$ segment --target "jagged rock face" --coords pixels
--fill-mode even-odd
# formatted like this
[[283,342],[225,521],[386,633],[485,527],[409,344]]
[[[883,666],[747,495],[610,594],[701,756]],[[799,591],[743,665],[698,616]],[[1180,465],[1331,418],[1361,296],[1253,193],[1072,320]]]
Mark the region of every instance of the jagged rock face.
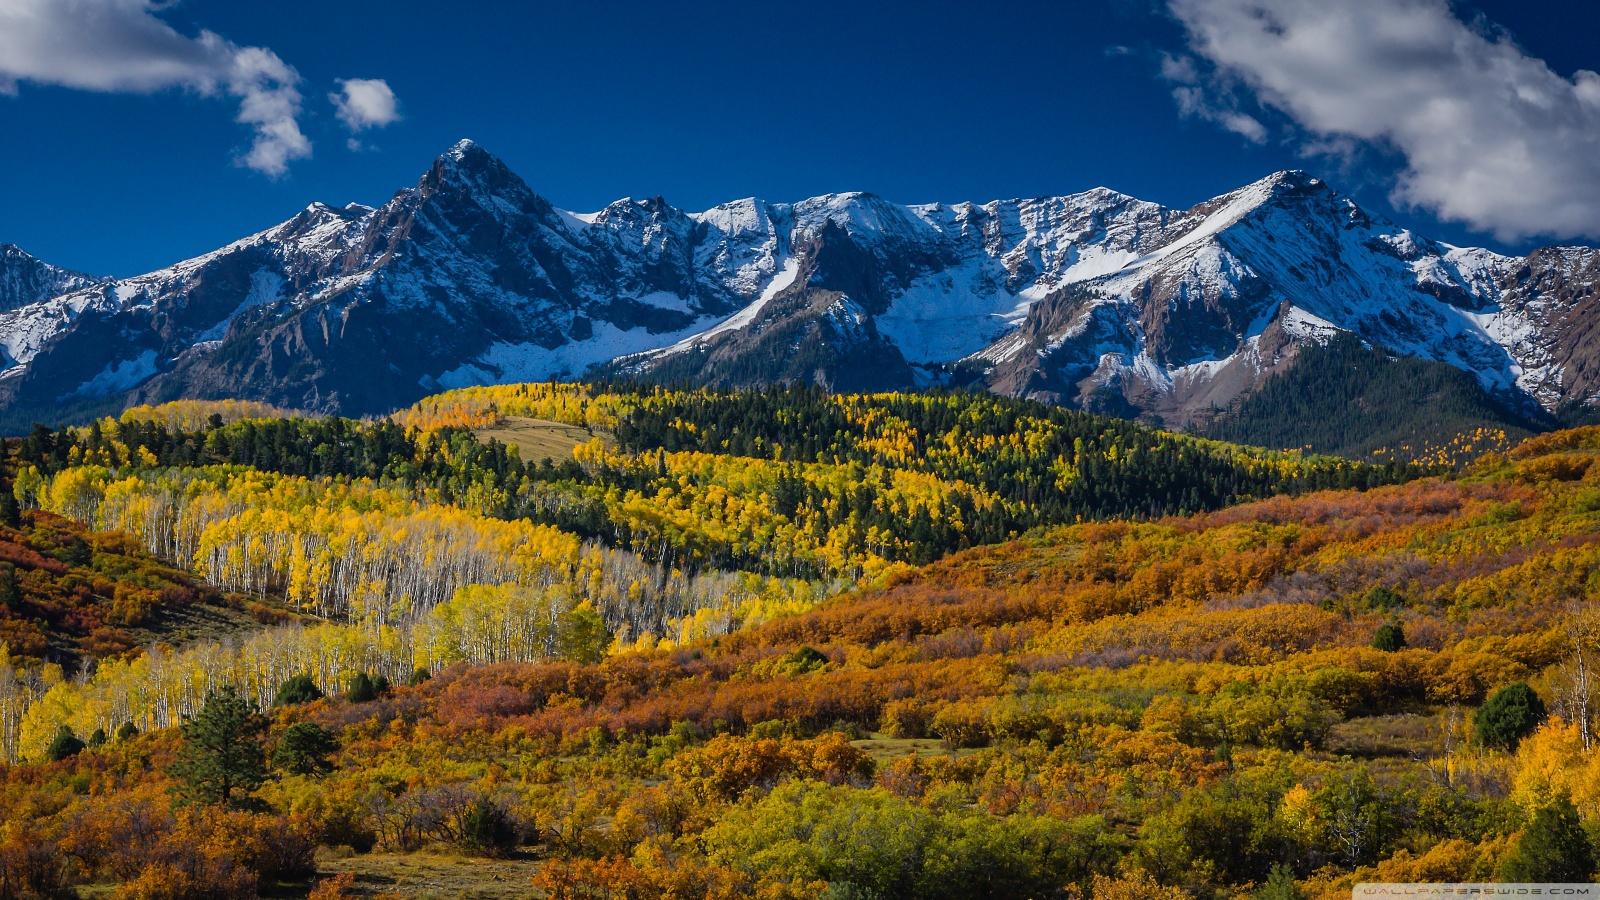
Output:
[[182,397],[242,396],[323,411],[376,414],[451,385],[578,376],[596,366],[642,376],[725,385],[807,381],[841,389],[893,388],[955,382],[1184,426],[1199,423],[1293,360],[1298,348],[1346,331],[1389,350],[1458,365],[1503,398],[1553,409],[1600,400],[1600,338],[1594,324],[1600,251],[1553,247],[1520,259],[1437,243],[1370,216],[1319,179],[1287,171],[1183,211],[1102,189],[1041,199],[903,206],[863,192],[828,195],[790,204],[747,199],[690,214],[657,198],[620,200],[591,215],[558,210],[485,150],[463,141],[381,207],[312,205],[289,221],[200,257],[139,277],[100,281],[60,270],[0,247],[0,406],[7,421]]
[[[1550,409],[1564,401],[1568,387],[1550,388],[1554,339],[1576,308],[1570,295],[1515,287],[1518,267],[1541,266],[1480,250],[1448,247],[1375,219],[1318,179],[1289,171],[1169,217],[1171,224],[1154,251],[1117,271],[1081,281],[1073,291],[1052,293],[1030,309],[1022,327],[970,359],[992,388],[1006,393],[1033,394],[1092,407],[1112,396],[1173,426],[1195,425],[1292,360],[1297,347],[1345,331],[1401,354],[1442,361],[1473,372],[1487,389],[1515,402],[1540,402]],[[1569,264],[1552,277],[1565,286]]]
[[622,201],[589,218],[558,211],[484,150],[465,141],[438,159],[418,183],[379,208],[312,206],[282,225],[166,270],[65,295],[0,317],[0,342],[17,364],[0,387],[13,409],[44,408],[62,398],[153,401],[182,397],[249,396],[296,407],[354,413],[383,412],[441,387],[478,382],[573,375],[622,351],[656,346],[713,324],[740,304],[739,281],[755,282],[760,259],[729,266],[699,264],[716,231],[657,201]]
[[1594,405],[1600,398],[1600,250],[1586,247],[1555,247],[1538,250],[1509,267],[1499,282],[1501,305],[1515,312],[1525,326],[1505,332],[1503,340],[1515,358],[1526,361],[1522,387],[1547,408]]
[[8,311],[44,301],[56,296],[92,285],[101,279],[59,267],[40,260],[12,244],[0,244],[0,311]]
[[[727,387],[757,384],[815,384],[830,390],[861,391],[913,387],[917,377],[895,345],[878,332],[870,304],[886,302],[888,291],[884,286],[885,262],[852,239],[845,226],[824,219],[814,234],[800,233],[803,242],[794,248],[790,260],[757,301],[740,313],[749,319],[723,331],[698,335],[663,350],[621,359],[615,366],[623,372],[646,372],[665,381]],[[894,258],[890,277],[900,277],[924,260],[912,253]]]

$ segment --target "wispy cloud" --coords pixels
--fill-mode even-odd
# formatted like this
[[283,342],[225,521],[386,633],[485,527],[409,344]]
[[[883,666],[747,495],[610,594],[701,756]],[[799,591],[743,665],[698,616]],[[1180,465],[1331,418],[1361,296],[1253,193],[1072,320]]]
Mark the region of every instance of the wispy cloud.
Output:
[[1201,73],[1193,58],[1163,54],[1160,68],[1162,77],[1174,84],[1172,95],[1182,115],[1212,122],[1255,143],[1262,143],[1268,134],[1265,126],[1256,118],[1240,110],[1233,93],[1220,83],[1202,87]]
[[206,29],[191,37],[181,34],[156,15],[168,4],[151,0],[0,0],[0,92],[15,94],[23,82],[102,92],[149,93],[171,89],[187,89],[206,96],[226,95],[238,99],[237,121],[253,129],[252,144],[236,159],[239,164],[274,177],[282,175],[291,161],[311,156],[311,144],[298,124],[302,101],[299,73],[268,48],[239,46]]
[[[1170,11],[1185,25],[1191,54],[1162,63],[1163,76],[1176,83],[1175,97],[1185,113],[1211,119],[1234,131],[1267,133],[1259,120],[1227,104],[1228,90],[1243,90],[1263,106],[1280,111],[1314,141],[1336,146],[1354,143],[1400,153],[1406,164],[1393,189],[1394,200],[1511,240],[1537,235],[1600,236],[1600,75],[1583,69],[1566,78],[1523,50],[1504,31],[1461,21],[1444,0],[1168,0]],[[1248,117],[1251,123],[1226,118],[1233,113]]]

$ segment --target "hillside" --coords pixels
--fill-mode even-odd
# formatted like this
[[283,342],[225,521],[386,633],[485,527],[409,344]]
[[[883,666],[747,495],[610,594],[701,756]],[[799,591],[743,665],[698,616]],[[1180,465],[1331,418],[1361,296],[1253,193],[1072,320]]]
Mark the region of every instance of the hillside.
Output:
[[[23,709],[0,794],[5,831],[0,876],[17,895],[82,884],[137,896],[319,889],[324,897],[451,889],[472,896],[883,896],[1232,897],[1261,888],[1339,898],[1358,880],[1485,880],[1514,870],[1552,842],[1593,871],[1600,751],[1586,746],[1596,708],[1579,672],[1600,650],[1591,576],[1600,563],[1600,428],[1552,432],[1448,476],[1246,450],[1050,407],[969,395],[835,395],[795,390],[746,393],[530,385],[440,394],[386,422],[281,418],[258,409],[157,408],[70,432],[39,431],[16,446],[20,497],[182,557],[211,583],[296,605],[323,621],[101,665],[88,679],[61,682]],[[262,754],[242,799],[207,799],[183,716],[210,715],[224,686],[267,713],[238,738]],[[509,418],[534,418],[611,434],[567,461],[534,463],[471,434]],[[57,754],[58,737],[131,725],[140,732],[98,747]],[[985,509],[1001,536],[981,541]]]
[[90,532],[78,523],[41,510],[17,514],[13,523],[0,522],[0,640],[9,661],[56,664],[70,673],[100,659],[126,656],[156,642],[179,644],[251,632],[268,623],[287,620],[284,612],[237,597],[226,597],[190,574],[157,560],[124,534]]
[[1231,409],[1224,410],[1199,431],[1221,440],[1266,447],[1300,447],[1310,451],[1359,458],[1425,459],[1449,463],[1468,459],[1487,450],[1498,450],[1551,426],[1551,417],[1507,408],[1467,374],[1448,365],[1395,355],[1364,346],[1350,335],[1300,350],[1294,361]]
[[[1208,509],[1253,496],[1400,480],[1424,470],[1401,465],[1373,466],[1336,458],[1244,449],[1040,404],[969,394],[833,395],[803,388],[728,393],[536,383],[442,393],[377,423],[271,416],[170,425],[139,414],[82,428],[38,429],[19,445],[19,455],[53,508],[93,508],[135,459],[139,489],[200,478],[226,490],[240,475],[210,467],[241,466],[298,479],[356,479],[380,488],[396,482],[423,504],[464,508],[492,519],[521,521],[604,543],[671,568],[739,570],[774,576],[817,578],[876,576],[898,564],[924,562],[955,549],[999,540],[1037,526],[1114,515],[1148,516]],[[590,436],[563,458],[525,461],[494,437],[531,418],[571,427],[565,437]],[[120,528],[121,506],[102,525]]]
[[[876,582],[957,549],[999,541],[1039,526],[1110,516],[1150,516],[1214,508],[1243,498],[1408,479],[1421,469],[1252,450],[1165,433],[1132,423],[978,395],[835,395],[797,389],[735,394],[537,384],[470,389],[433,396],[388,420],[300,419],[268,405],[235,401],[138,407],[82,428],[37,429],[12,444],[12,493],[34,522],[74,521],[109,534],[89,539],[191,570],[213,588],[312,618],[318,627],[275,629],[195,649],[214,675],[153,698],[122,682],[116,696],[75,711],[78,729],[111,731],[131,717],[142,727],[171,725],[191,710],[222,671],[255,672],[255,653],[322,656],[330,640],[343,651],[316,664],[325,690],[359,667],[376,667],[397,682],[422,665],[538,658],[562,652],[567,641],[644,647],[709,638],[805,609],[850,586]],[[101,615],[81,612],[28,633],[30,643],[115,637],[125,652],[139,636],[97,628]],[[559,459],[498,442],[532,421],[552,423],[570,443]],[[12,759],[38,754],[54,725],[0,738],[0,752]],[[121,593],[97,583],[80,605]],[[10,698],[25,709],[42,687],[30,687]],[[258,702],[271,699],[270,684],[256,684]]]

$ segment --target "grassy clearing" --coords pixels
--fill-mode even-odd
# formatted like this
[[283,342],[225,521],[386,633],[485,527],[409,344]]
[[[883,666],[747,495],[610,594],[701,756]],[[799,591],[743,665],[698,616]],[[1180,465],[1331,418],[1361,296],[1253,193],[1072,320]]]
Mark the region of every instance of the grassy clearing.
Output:
[[318,854],[318,879],[346,872],[356,874],[354,890],[359,896],[395,896],[425,900],[451,898],[470,900],[513,900],[532,896],[531,880],[542,862],[530,856],[495,859],[440,853],[374,853],[343,856],[323,852]]
[[949,756],[969,755],[974,750],[949,750],[938,738],[892,738],[880,733],[872,733],[869,738],[850,742],[853,746],[866,753],[876,761],[883,761],[911,755],[928,756],[932,755]]
[[525,462],[536,462],[543,459],[561,460],[571,457],[573,448],[603,434],[592,431],[584,427],[527,417],[505,417],[497,424],[474,432],[480,440],[494,439],[508,445],[514,445]]
[[272,602],[253,601],[243,596],[233,596],[231,605],[203,603],[191,605],[157,607],[144,627],[129,629],[145,644],[157,641],[175,646],[182,646],[203,641],[222,641],[247,638],[268,624],[286,624],[306,617]]
[[1446,722],[1442,713],[1403,713],[1356,718],[1337,724],[1330,732],[1327,744],[1330,753],[1364,758],[1434,756],[1445,753]]

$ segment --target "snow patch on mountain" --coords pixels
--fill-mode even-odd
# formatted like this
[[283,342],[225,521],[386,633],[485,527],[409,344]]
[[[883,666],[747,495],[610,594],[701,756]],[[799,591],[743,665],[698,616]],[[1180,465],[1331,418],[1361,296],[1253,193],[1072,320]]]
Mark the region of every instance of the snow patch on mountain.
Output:
[[664,336],[669,339],[675,335],[654,334],[642,328],[622,329],[608,322],[594,323],[591,338],[550,347],[531,342],[515,343],[497,342],[467,363],[436,376],[420,378],[419,384],[427,390],[448,389],[476,385],[578,378],[594,365],[655,350]]
[[1010,293],[992,270],[996,264],[982,258],[969,260],[950,269],[918,278],[897,297],[887,311],[875,317],[879,332],[891,340],[910,363],[940,363],[962,358],[983,348],[1014,326],[1025,313],[1029,301]]
[[730,317],[707,330],[693,334],[658,351],[665,354],[680,353],[701,346],[720,335],[743,329],[755,321],[767,304],[781,292],[794,284],[800,270],[800,260],[792,256],[784,260],[781,268],[755,300]]
[[195,343],[199,344],[217,340],[223,337],[235,319],[249,309],[275,302],[280,296],[285,281],[281,274],[268,270],[258,270],[250,276],[250,290],[238,306],[211,326],[196,336]]
[[95,397],[131,389],[147,379],[157,371],[156,352],[147,350],[131,359],[114,361],[74,391],[74,396]]

